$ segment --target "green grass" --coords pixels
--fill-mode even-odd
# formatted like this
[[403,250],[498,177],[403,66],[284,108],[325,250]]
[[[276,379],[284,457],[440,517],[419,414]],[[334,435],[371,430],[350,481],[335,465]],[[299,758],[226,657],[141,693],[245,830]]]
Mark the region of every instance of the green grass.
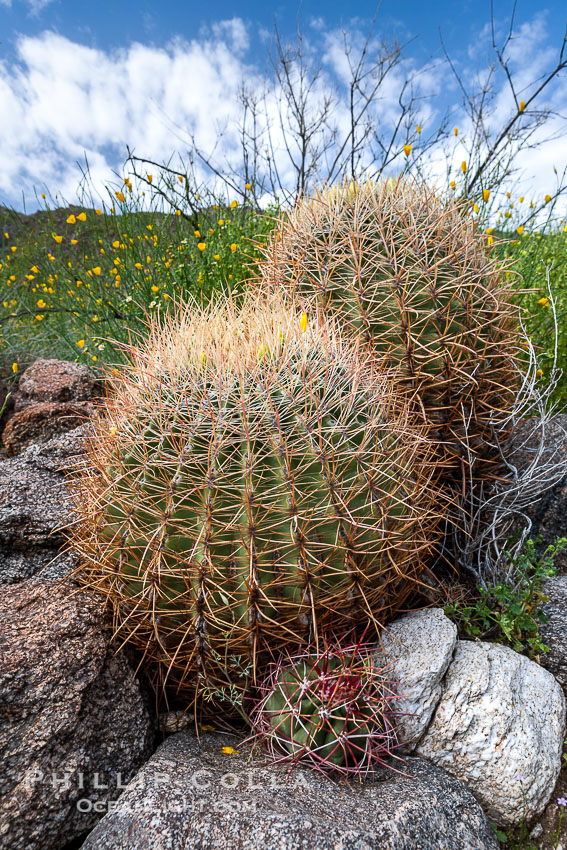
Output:
[[[272,229],[275,209],[262,214],[247,203],[221,204],[211,197],[197,204],[194,195],[186,213],[172,208],[172,214],[158,211],[159,195],[144,199],[125,182],[123,193],[109,192],[116,206],[97,210],[85,207],[47,208],[31,216],[21,215],[0,206],[0,377],[10,376],[15,363],[19,372],[37,357],[52,356],[87,363],[94,369],[121,360],[119,345],[144,332],[148,314],[165,315],[175,300],[207,300],[217,293],[241,292],[256,266],[257,246]],[[567,376],[567,232],[546,230],[545,234],[524,232],[522,236],[500,233],[495,250],[516,260],[518,299],[529,336],[540,359],[542,383],[549,378],[555,342],[552,311],[548,303],[547,275],[548,271],[559,324],[558,365]],[[561,410],[567,410],[567,379],[561,380],[552,398]]]
[[0,207],[0,375],[5,377],[40,356],[51,356],[87,363],[94,368],[121,360],[117,343],[127,343],[131,335],[143,334],[148,314],[166,314],[175,300],[208,300],[216,293],[241,292],[254,269],[257,259],[256,242],[261,241],[273,226],[273,212],[259,213],[248,205],[210,203],[191,215],[141,210],[137,197],[128,194],[125,186],[126,197],[113,210],[72,207],[41,211],[29,217]]
[[[540,380],[547,381],[553,364],[555,342],[557,342],[557,364],[563,374],[550,400],[562,411],[567,411],[567,232],[562,228],[544,233],[524,233],[521,238],[508,238],[499,248],[502,254],[515,259],[515,269],[518,274],[516,285],[519,291],[524,288],[532,291],[518,296],[527,333],[535,348],[543,375]],[[552,308],[549,302],[548,276],[556,311],[558,326],[557,341],[555,333]]]

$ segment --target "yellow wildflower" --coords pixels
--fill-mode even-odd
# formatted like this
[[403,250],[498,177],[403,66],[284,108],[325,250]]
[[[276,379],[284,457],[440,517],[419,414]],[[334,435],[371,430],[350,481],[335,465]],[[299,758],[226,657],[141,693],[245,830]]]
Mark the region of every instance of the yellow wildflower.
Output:
[[221,748],[221,751],[225,754],[238,754],[236,750],[233,747],[227,746]]
[[93,273],[97,276],[100,276],[101,272],[101,267],[97,267],[99,266],[92,268]]
[[484,190],[483,191],[483,199],[486,203],[489,199],[490,195],[490,190],[486,189]]
[[15,375],[18,371],[18,366],[17,362],[14,362],[12,365],[12,371]]
[[[220,256],[219,254],[215,254],[214,256],[214,260],[218,261],[219,259],[220,261]],[[167,263],[166,265],[168,265]],[[567,231],[567,228],[566,229]]]
[[176,210],[176,214],[177,216],[181,216],[181,212],[178,208],[178,210]]
[[102,215],[102,209],[95,209],[95,213],[98,215]]
[[538,369],[536,373],[537,376],[542,378],[544,373],[543,373],[542,369]]
[[58,244],[62,242],[63,237],[54,233],[52,233],[52,236],[53,238]]
[[551,196],[548,194],[544,197],[545,203],[549,203],[552,199],[552,196]]
[[523,227],[522,225],[517,228],[517,232],[520,236],[523,234],[524,230],[524,225]]
[[84,339],[80,339],[82,340],[77,341],[76,345],[81,348],[84,348],[85,344],[85,340]]
[[46,303],[43,299],[39,299],[37,302],[37,306],[41,309],[46,307]]
[[543,297],[538,300],[538,304],[539,304],[542,306],[548,306],[549,304],[549,300],[547,297]]
[[522,100],[519,104],[519,112],[521,113],[524,111],[525,107],[525,102],[523,101]]
[[492,246],[494,239],[492,236],[489,236],[487,240],[487,244]]
[[453,190],[457,189],[456,188],[456,182],[454,181],[450,181],[450,188]]
[[232,243],[230,246],[230,248],[231,252],[235,252],[237,249],[237,245],[236,243]]
[[140,262],[136,262],[138,263],[135,263],[135,268],[139,270],[143,269],[142,268],[142,264]]
[[120,202],[124,202],[125,200],[124,194],[122,192],[118,191],[117,191],[114,193],[116,197]]
[[81,221],[83,222],[87,220],[87,216],[85,212],[82,212],[77,215],[77,220]]
[[305,312],[302,312],[300,319],[300,326],[303,332],[305,333],[307,329],[308,324],[308,320],[307,316]]
[[403,150],[406,157],[408,157],[411,152],[413,146],[408,144],[406,144],[403,146]]
[[33,274],[38,274],[39,272],[39,268],[35,265],[31,267],[31,272],[35,273]]
[[202,242],[199,242],[197,245],[198,249],[202,252],[204,251],[206,247],[206,243]]
[[416,131],[420,135],[422,130],[421,125],[417,125],[416,130]]
[[230,208],[233,209],[238,205],[238,201],[237,200],[233,200],[230,205]]
[[147,179],[150,184],[152,183],[153,179],[153,175],[151,174],[147,174]]
[[78,240],[74,239],[71,239],[70,241],[73,246],[78,244]]
[[70,214],[66,220],[66,223],[70,224],[74,224],[76,223],[76,219],[74,215],[72,213],[71,216]]
[[461,169],[464,175],[466,173],[467,169],[467,165],[466,161],[462,161],[461,165]]

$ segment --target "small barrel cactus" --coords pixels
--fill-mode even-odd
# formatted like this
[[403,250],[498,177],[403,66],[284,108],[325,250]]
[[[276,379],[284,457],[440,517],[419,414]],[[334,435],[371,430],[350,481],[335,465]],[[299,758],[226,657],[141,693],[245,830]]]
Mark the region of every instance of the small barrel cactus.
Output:
[[131,364],[111,378],[112,388],[88,442],[89,466],[74,478],[79,520],[71,529],[71,546],[82,553],[81,579],[86,586],[106,595],[113,607],[118,634],[138,647],[157,672],[157,680],[192,691],[199,676],[211,682],[235,681],[228,671],[246,669],[247,658],[254,666],[259,653],[277,651],[291,642],[315,640],[324,629],[381,624],[417,586],[443,509],[430,486],[431,467],[420,430],[413,427],[406,407],[391,392],[387,379],[376,372],[367,356],[357,357],[356,346],[343,344],[335,329],[312,327],[277,301],[265,304],[252,302],[239,311],[229,306],[187,312],[164,329],[155,324],[146,345],[131,352]]
[[323,772],[329,773],[366,775],[373,772],[378,765],[390,764],[398,744],[395,726],[395,685],[387,680],[385,672],[376,667],[372,651],[359,646],[343,649],[338,645],[319,654],[301,653],[285,657],[270,666],[258,686],[259,698],[249,714],[254,734],[252,740],[265,746],[276,761],[308,764]]

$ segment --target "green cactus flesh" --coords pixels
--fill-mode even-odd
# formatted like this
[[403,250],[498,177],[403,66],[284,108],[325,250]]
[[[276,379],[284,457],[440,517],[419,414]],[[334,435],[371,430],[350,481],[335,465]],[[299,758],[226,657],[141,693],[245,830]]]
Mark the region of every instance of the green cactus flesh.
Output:
[[119,629],[181,685],[211,662],[211,649],[224,658],[231,654],[240,657],[314,636],[319,628],[381,621],[404,600],[414,587],[432,541],[437,518],[432,513],[426,466],[420,463],[415,434],[383,417],[381,394],[353,378],[348,368],[317,352],[306,358],[265,359],[254,369],[235,374],[191,369],[174,377],[162,376],[144,389],[111,438],[103,416],[91,444],[91,459],[98,473],[95,583],[113,599]]
[[321,764],[342,766],[355,759],[357,754],[367,754],[370,737],[385,730],[373,701],[369,697],[369,690],[358,676],[351,676],[340,658],[330,658],[325,661],[323,670],[311,661],[297,662],[294,666],[282,669],[279,673],[276,685],[263,703],[262,713],[269,723],[275,740],[292,755],[299,758],[308,753],[315,756]]
[[518,342],[515,314],[498,264],[488,256],[473,222],[456,204],[437,197],[433,191],[406,181],[339,186],[303,200],[284,218],[267,250],[260,283],[289,291],[307,311],[315,302],[324,315],[337,316],[390,365],[396,367],[417,393],[428,420],[446,428],[440,438],[450,442],[453,437],[462,438],[463,418],[468,421],[471,433],[481,433],[489,426],[490,418],[509,404],[518,381],[514,365]]

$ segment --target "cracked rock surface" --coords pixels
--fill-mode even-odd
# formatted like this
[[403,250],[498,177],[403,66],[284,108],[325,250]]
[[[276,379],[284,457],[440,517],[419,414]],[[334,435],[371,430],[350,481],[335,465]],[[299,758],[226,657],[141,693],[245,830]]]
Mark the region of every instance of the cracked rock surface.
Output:
[[452,775],[463,780],[492,820],[503,826],[518,824],[524,815],[528,821],[543,810],[551,794],[561,767],[562,746],[565,734],[565,701],[561,687],[550,673],[534,662],[505,646],[460,640],[443,683],[443,691],[432,722],[416,751]]
[[451,662],[457,642],[457,626],[449,620],[440,608],[410,612],[391,623],[382,638],[382,649],[377,654],[376,662],[379,666],[387,664],[386,677],[399,683],[397,692],[399,697],[394,702],[394,709],[401,714],[396,723],[400,740],[404,742],[401,751],[412,751],[426,730],[441,697],[443,678]]
[[58,579],[72,571],[75,559],[70,553],[60,554],[59,550],[66,540],[61,528],[71,517],[71,509],[68,490],[63,469],[78,462],[82,448],[83,428],[78,428],[39,446],[31,446],[17,457],[0,460],[0,584],[13,584],[39,573],[43,578]]
[[100,603],[83,594],[40,579],[33,579],[0,589],[0,753],[0,850],[57,850],[92,827],[101,816],[92,806],[118,798],[120,792],[118,776],[125,785],[153,751],[153,727],[137,680],[127,657],[110,646],[111,629],[100,609]]
[[334,782],[314,770],[297,767],[290,774],[288,765],[265,765],[264,758],[249,760],[249,751],[227,755],[221,749],[228,744],[238,748],[238,741],[225,736],[202,734],[200,744],[195,735],[187,730],[167,739],[88,837],[81,850],[235,850],[427,850],[496,850],[500,846],[480,806],[462,783],[422,759],[410,758],[402,767],[407,776],[385,770],[382,781],[358,783]]

